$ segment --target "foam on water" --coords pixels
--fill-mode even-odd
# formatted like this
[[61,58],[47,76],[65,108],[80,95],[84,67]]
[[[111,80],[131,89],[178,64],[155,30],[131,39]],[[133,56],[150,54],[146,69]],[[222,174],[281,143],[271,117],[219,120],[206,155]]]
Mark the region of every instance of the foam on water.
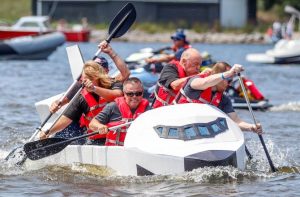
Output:
[[290,102],[276,106],[271,107],[270,110],[271,111],[300,111],[300,101],[293,101],[295,102]]

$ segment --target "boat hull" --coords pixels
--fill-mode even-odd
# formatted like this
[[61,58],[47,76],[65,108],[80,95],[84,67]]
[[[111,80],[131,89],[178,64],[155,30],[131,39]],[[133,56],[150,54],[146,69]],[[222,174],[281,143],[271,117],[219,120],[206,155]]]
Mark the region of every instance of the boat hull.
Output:
[[211,166],[226,166],[230,165],[238,168],[241,170],[245,170],[245,156],[244,145],[241,145],[236,151],[216,150],[206,151],[184,157],[168,155],[148,153],[134,148],[129,148],[117,146],[112,146],[74,145],[70,145],[61,152],[43,159],[36,161],[26,160],[25,167],[31,170],[35,170],[46,166],[47,165],[71,165],[76,163],[93,165],[112,169],[113,174],[125,176],[139,176],[160,174],[161,175],[177,174],[192,170],[197,168]]
[[[0,30],[0,40],[10,39],[13,38],[25,36],[33,36],[50,33],[54,31],[39,32],[41,31],[28,31],[10,30]],[[66,41],[73,42],[88,42],[90,38],[90,31],[88,30],[84,30],[80,31],[60,31],[65,35]]]
[[58,32],[51,33],[37,36],[28,36],[22,37],[6,40],[0,44],[0,60],[34,60],[47,59],[47,57],[61,45],[65,42],[65,37],[62,33]]

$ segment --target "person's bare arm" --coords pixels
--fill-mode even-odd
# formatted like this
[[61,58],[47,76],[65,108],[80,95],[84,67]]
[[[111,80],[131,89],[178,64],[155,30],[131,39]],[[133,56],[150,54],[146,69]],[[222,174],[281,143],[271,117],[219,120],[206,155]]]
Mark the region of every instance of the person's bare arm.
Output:
[[95,86],[94,91],[96,94],[104,98],[105,100],[109,102],[114,100],[114,99],[118,97],[123,96],[123,92],[119,89],[115,89],[113,90],[104,88],[97,86]]
[[130,72],[126,64],[122,58],[114,51],[107,41],[102,41],[98,46],[103,52],[109,55],[114,62],[116,66],[120,72],[120,76],[119,74],[116,78],[121,81],[125,81],[130,76]]
[[175,55],[173,54],[164,54],[159,57],[155,58],[150,58],[146,59],[146,62],[149,63],[155,63],[168,62],[174,59],[175,57]]
[[184,83],[187,79],[189,77],[184,77],[186,78],[181,78],[177,79],[170,84],[171,88],[176,91],[177,91],[182,87]]
[[241,130],[246,131],[250,131],[260,134],[262,133],[262,129],[261,124],[256,124],[258,125],[248,123],[239,118],[239,117],[236,112],[235,112],[228,113],[228,116],[236,123],[237,123]]
[[93,118],[89,125],[89,129],[91,129],[93,131],[99,131],[99,134],[106,134],[108,131],[108,129],[106,125],[102,124],[97,120],[94,118]]
[[194,79],[191,83],[191,87],[194,89],[199,90],[204,90],[210,87],[212,87],[216,85],[222,81],[222,80],[232,78],[235,74],[239,73],[244,70],[242,66],[237,64],[235,64],[230,70],[225,72],[221,73],[214,74],[204,78],[198,78]]
[[72,120],[67,117],[63,115],[60,118],[52,128],[50,129],[48,134],[46,136],[45,132],[47,131],[41,131],[40,134],[40,139],[44,139],[47,138],[52,135],[62,130],[68,126],[68,125],[72,123]]

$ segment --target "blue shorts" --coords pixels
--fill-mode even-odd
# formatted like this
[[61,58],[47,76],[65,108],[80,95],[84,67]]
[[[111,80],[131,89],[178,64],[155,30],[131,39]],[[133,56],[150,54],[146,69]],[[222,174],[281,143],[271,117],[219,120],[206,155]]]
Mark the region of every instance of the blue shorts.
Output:
[[[63,138],[67,139],[77,137],[82,135],[86,133],[86,128],[84,127],[80,127],[79,122],[74,122],[74,120],[71,124],[61,131],[57,133],[56,133],[54,137]],[[85,138],[72,142],[72,144],[78,144],[80,145],[85,144],[86,140],[86,138]]]

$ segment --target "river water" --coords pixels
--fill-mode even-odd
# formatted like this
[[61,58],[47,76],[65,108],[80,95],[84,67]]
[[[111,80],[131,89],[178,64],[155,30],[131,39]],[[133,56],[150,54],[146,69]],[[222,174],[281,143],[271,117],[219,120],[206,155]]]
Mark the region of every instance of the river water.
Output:
[[[194,44],[193,46],[201,51],[209,51],[215,59],[225,61],[231,64],[238,63],[244,65],[246,69],[244,74],[253,80],[266,97],[269,98],[274,107],[267,111],[255,111],[255,116],[262,124],[265,132],[263,136],[273,161],[276,167],[288,167],[287,170],[274,173],[270,173],[269,166],[257,135],[253,134],[245,134],[247,146],[255,158],[247,164],[247,171],[241,171],[228,167],[209,168],[199,169],[178,175],[162,176],[158,175],[146,177],[124,177],[107,174],[105,169],[100,170],[93,167],[76,165],[65,167],[53,166],[33,171],[28,171],[11,165],[4,161],[5,156],[15,147],[26,142],[40,123],[39,118],[35,110],[34,103],[65,91],[72,81],[65,48],[73,43],[67,43],[51,55],[48,61],[0,61],[0,70],[2,74],[0,86],[0,134],[0,196],[119,196],[267,196],[299,196],[300,190],[300,174],[296,172],[292,172],[292,168],[297,171],[300,161],[299,148],[300,112],[300,91],[299,87],[300,65],[263,65],[246,62],[245,57],[246,53],[263,52],[273,46],[269,45],[222,45]],[[113,42],[112,45],[121,56],[125,57],[141,48],[148,47],[159,48],[167,44],[155,43],[148,44],[142,43],[129,43]],[[79,44],[85,60],[91,59],[96,49],[96,43],[83,43]],[[244,119],[251,122],[251,116],[247,110],[238,110],[238,114]]]

